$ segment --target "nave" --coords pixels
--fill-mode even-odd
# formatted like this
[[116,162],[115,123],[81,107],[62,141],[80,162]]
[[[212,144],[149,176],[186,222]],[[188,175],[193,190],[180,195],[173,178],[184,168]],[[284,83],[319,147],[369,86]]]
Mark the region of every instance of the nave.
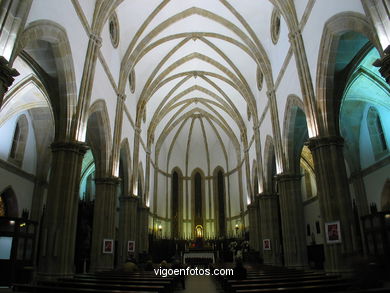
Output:
[[[390,0],[79,0],[0,0],[0,286],[15,286],[24,290],[84,291],[121,289],[146,291],[171,290],[175,282],[142,272],[146,264],[174,266],[173,257],[184,265],[204,267],[212,265],[235,267],[244,281],[191,277],[187,279],[189,289],[204,285],[211,290],[304,290],[300,285],[319,290],[347,290],[367,279],[369,287],[381,287],[382,275],[390,274]],[[126,276],[122,270],[128,265],[139,270]],[[245,267],[234,261],[243,257]]]
[[[326,273],[322,271],[290,269],[254,263],[245,263],[243,267],[246,271],[245,276],[238,275],[236,269],[238,264],[228,263],[221,263],[216,265],[206,266],[198,266],[199,269],[211,268],[212,272],[215,268],[222,269],[233,269],[234,273],[228,276],[196,275],[189,275],[183,278],[176,276],[165,276],[157,274],[146,265],[134,271],[134,267],[121,270],[75,275],[71,278],[61,278],[57,280],[39,281],[35,284],[14,284],[13,290],[19,292],[65,293],[70,292],[80,293],[84,292],[105,293],[111,292],[124,293],[134,292],[157,293],[184,292],[188,293],[203,292],[230,292],[234,293],[267,292],[348,292],[352,293],[373,292],[390,292],[390,283],[386,274],[382,273],[375,268],[361,270],[362,274],[358,274],[351,276],[344,276]],[[162,264],[153,264],[154,269],[162,268]],[[169,264],[164,268],[175,268]]]

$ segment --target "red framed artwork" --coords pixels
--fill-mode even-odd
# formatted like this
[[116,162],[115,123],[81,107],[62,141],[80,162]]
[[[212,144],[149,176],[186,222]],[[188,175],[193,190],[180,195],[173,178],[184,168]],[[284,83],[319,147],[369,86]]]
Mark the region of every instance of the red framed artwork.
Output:
[[114,241],[111,239],[104,239],[103,242],[103,253],[106,254],[111,254],[113,253],[114,245]]
[[271,240],[269,239],[263,239],[263,250],[271,250]]
[[341,243],[341,239],[340,222],[338,221],[333,221],[335,222],[331,222],[325,223],[325,227],[326,239],[327,243],[331,244],[336,243]]
[[135,241],[128,241],[127,251],[130,252],[135,252]]

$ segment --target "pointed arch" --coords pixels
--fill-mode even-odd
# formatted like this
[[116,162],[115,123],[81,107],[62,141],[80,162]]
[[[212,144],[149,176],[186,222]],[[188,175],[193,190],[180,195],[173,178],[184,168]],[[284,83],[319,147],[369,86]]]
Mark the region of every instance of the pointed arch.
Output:
[[112,141],[111,136],[110,123],[107,109],[105,101],[100,99],[94,102],[91,106],[88,112],[87,133],[87,142],[90,146],[95,160],[96,172],[96,178],[104,178],[110,175],[110,161],[111,147]]
[[284,116],[284,121],[283,138],[286,160],[286,170],[289,170],[291,172],[299,173],[299,166],[300,154],[304,143],[308,138],[308,132],[306,115],[305,114],[302,100],[298,97],[294,95],[288,95]]
[[275,180],[274,176],[276,175],[276,166],[275,149],[273,139],[270,135],[267,135],[265,143],[264,152],[264,162],[265,166],[264,170],[265,182],[265,189],[266,193],[272,193],[276,192],[275,187],[275,183],[274,185]]
[[12,187],[13,186],[7,186],[0,194],[2,205],[4,209],[4,216],[9,217],[19,217],[19,210],[17,197]]
[[142,162],[140,162],[138,166],[138,176],[137,181],[138,179],[137,188],[137,195],[141,200],[142,198],[142,202],[144,202],[145,198],[144,199],[145,185],[144,172]]
[[122,140],[120,148],[120,154],[119,173],[122,181],[121,186],[122,184],[122,196],[126,196],[130,194],[130,179],[132,175],[132,172],[131,168],[132,164],[131,157],[130,147],[129,143],[128,138],[126,138]]
[[390,179],[388,178],[385,183],[382,190],[381,197],[381,211],[390,211]]
[[227,228],[226,221],[227,215],[226,211],[227,203],[227,197],[225,177],[225,172],[222,166],[217,166],[213,172],[213,180],[214,202],[214,212],[215,226],[216,236],[223,237],[226,235],[226,226]]
[[354,12],[344,12],[333,16],[325,23],[321,39],[319,55],[317,63],[316,86],[316,90],[317,102],[319,110],[319,120],[320,133],[327,136],[332,135],[339,135],[339,127],[338,118],[341,99],[341,95],[335,98],[335,74],[337,53],[341,37],[347,32],[353,32],[365,37],[369,41],[377,48],[378,52],[382,52],[381,46],[376,34],[369,21],[364,15]]
[[[77,92],[73,59],[69,40],[65,29],[55,22],[48,20],[38,20],[30,23],[21,35],[11,59],[12,63],[19,54],[38,72],[44,71],[44,74],[39,74],[39,77],[44,81],[46,89],[50,93],[49,97],[53,110],[54,117],[56,122],[55,135],[55,140],[65,140],[70,138],[71,134],[72,118],[75,111],[77,96]],[[33,49],[38,42],[42,51],[34,56]],[[53,61],[48,63],[41,58],[47,56],[53,56]]]
[[183,213],[182,206],[183,208],[183,174],[180,168],[176,166],[176,167],[172,169],[171,186],[171,228],[172,238],[177,238],[181,236],[180,233],[182,231]]
[[191,176],[191,211],[193,226],[192,233],[194,233],[195,226],[200,225],[204,226],[204,220],[203,222],[204,216],[202,212],[206,210],[205,191],[205,174],[203,170],[199,168],[197,168],[192,171]]
[[257,166],[257,162],[254,158],[252,165],[252,179],[253,187],[252,185],[253,191],[254,196],[257,196],[259,193],[260,188],[259,187],[259,176]]
[[23,115],[20,115],[15,125],[14,133],[10,151],[9,154],[8,160],[14,164],[20,167],[22,166],[24,157],[26,144],[27,144],[29,125],[26,115],[22,114]]

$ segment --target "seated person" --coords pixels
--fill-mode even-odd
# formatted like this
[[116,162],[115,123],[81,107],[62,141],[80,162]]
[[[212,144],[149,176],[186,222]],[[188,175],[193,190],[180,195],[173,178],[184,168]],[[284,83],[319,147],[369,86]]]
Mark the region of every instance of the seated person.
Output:
[[153,264],[151,260],[148,260],[145,265],[144,270],[145,271],[153,271],[154,269],[154,268]]

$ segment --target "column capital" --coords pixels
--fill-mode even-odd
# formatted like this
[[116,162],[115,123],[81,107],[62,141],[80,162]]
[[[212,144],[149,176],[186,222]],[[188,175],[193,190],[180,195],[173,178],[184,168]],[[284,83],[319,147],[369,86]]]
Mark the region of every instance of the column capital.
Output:
[[257,201],[253,200],[255,201],[253,201],[249,204],[247,206],[248,211],[252,210],[257,208]]
[[116,185],[122,180],[118,177],[112,176],[111,177],[107,177],[97,178],[94,179],[96,185],[97,184],[101,184],[112,185]]
[[8,61],[2,56],[0,56],[0,81],[6,92],[8,89],[8,87],[10,87],[14,81],[14,77],[18,76],[20,73],[15,69],[10,67]]
[[90,33],[89,38],[91,40],[95,43],[96,46],[100,48],[102,45],[102,39],[98,34],[94,33]]
[[139,211],[149,213],[150,208],[142,204],[143,205],[141,205],[138,207]]
[[332,145],[341,146],[345,145],[344,144],[344,139],[340,136],[319,136],[315,137],[309,138],[309,140],[305,143],[311,151],[316,150],[316,149]]
[[84,155],[89,148],[86,144],[87,143],[76,141],[56,141],[51,144],[51,146],[52,152],[65,151],[73,152],[77,153],[81,155]]
[[292,181],[296,181],[301,180],[302,176],[301,174],[289,173],[286,172],[278,174],[275,176],[277,181],[281,182]]
[[130,195],[126,196],[120,196],[119,199],[121,201],[136,202],[138,202],[138,197],[133,195]]
[[390,44],[384,51],[384,56],[376,60],[373,64],[374,66],[379,67],[379,71],[381,74],[385,79],[388,84],[390,84]]
[[275,197],[279,196],[275,193],[271,193],[263,192],[264,193],[260,193],[258,197],[259,199],[272,197]]

